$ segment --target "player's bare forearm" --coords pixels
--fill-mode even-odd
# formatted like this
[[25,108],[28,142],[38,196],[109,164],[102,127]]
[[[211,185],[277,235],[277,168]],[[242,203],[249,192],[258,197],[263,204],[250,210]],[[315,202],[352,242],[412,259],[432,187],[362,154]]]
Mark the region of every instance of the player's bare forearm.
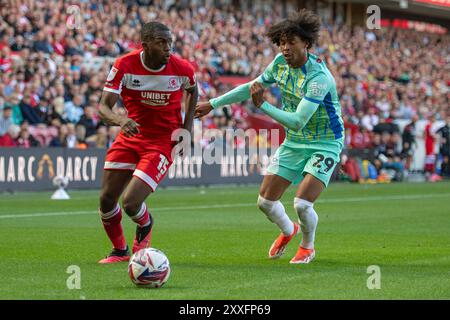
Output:
[[187,98],[186,103],[187,109],[185,113],[185,117],[184,121],[183,128],[189,131],[189,133],[192,129],[192,125],[194,117],[195,109],[197,104],[198,98],[198,89],[196,85],[195,86],[192,90],[187,91]]
[[102,95],[101,100],[99,106],[99,115],[101,120],[108,125],[116,126],[120,126],[122,131],[127,137],[131,137],[139,133],[139,125],[133,120],[127,117],[119,115],[114,113],[112,109],[116,103],[118,99],[118,94],[113,93],[104,91]]
[[114,93],[104,91],[101,98],[99,106],[99,117],[104,123],[108,125],[119,126],[124,117],[114,113],[112,110],[118,99],[118,95]]

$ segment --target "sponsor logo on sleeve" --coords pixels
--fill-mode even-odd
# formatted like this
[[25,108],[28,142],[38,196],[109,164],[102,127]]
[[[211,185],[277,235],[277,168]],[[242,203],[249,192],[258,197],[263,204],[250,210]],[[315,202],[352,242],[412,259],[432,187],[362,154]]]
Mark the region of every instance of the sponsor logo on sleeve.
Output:
[[109,82],[113,80],[115,77],[118,71],[118,69],[114,67],[113,66],[109,73],[107,77],[107,81]]
[[314,81],[309,85],[308,90],[311,95],[320,97],[325,95],[326,94],[327,84],[325,83],[319,83],[315,81]]

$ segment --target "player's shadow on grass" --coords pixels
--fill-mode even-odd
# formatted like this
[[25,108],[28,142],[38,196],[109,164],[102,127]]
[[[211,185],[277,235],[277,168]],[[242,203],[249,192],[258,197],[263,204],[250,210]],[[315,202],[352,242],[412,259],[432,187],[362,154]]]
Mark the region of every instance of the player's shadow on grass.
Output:
[[[237,264],[233,263],[222,264],[218,263],[196,263],[182,262],[175,264],[182,271],[193,268],[198,269],[205,269],[209,270],[213,267],[215,271],[227,271],[231,268],[238,269],[247,269],[252,271],[265,272],[289,272],[299,270],[306,273],[319,271],[323,272],[326,271],[335,272],[337,267],[338,269],[359,268],[367,268],[367,266],[377,264],[377,259],[372,259],[366,262],[350,262],[344,259],[329,259],[323,258],[317,259],[308,264],[289,264],[289,258],[282,258],[274,260],[266,259],[255,259],[250,262]],[[383,261],[382,265],[389,266],[393,266],[393,263],[387,263]]]
[[[130,285],[122,286],[115,286],[110,288],[120,293],[124,293],[128,295],[135,293],[144,294],[148,293],[149,297],[158,298],[158,296],[162,296],[161,299],[167,299],[166,294],[164,293],[171,292],[189,292],[193,288],[186,285],[181,285],[173,283],[170,278],[168,282],[160,288],[140,287],[135,285],[130,282]],[[133,299],[138,299],[142,296],[129,297]],[[127,299],[129,298],[124,298]]]
[[160,292],[170,291],[175,290],[178,292],[181,290],[183,291],[192,290],[192,287],[185,286],[181,286],[176,284],[166,284],[159,288],[150,288],[134,286],[130,287],[130,289],[140,291],[149,291],[157,293]]
[[[305,265],[297,265],[289,264],[289,259],[272,261],[268,259],[269,260],[254,260],[254,263],[244,263],[236,264],[230,263],[226,264],[212,263],[204,263],[206,264],[199,263],[195,264],[189,263],[177,263],[176,265],[180,272],[186,272],[190,269],[205,269],[209,271],[213,268],[214,272],[229,272],[230,268],[237,270],[247,270],[250,272],[261,272],[262,274],[282,272],[290,272],[290,270],[301,269],[309,272],[309,270],[314,270],[313,264]],[[336,264],[328,264],[327,267],[334,267],[335,269]]]

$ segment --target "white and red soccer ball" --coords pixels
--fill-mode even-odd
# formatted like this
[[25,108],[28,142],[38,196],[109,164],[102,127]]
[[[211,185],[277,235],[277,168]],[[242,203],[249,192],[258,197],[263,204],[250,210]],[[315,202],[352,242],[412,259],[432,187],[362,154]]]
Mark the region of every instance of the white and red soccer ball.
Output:
[[128,272],[132,282],[140,287],[145,287],[158,288],[165,284],[169,278],[171,269],[170,268],[169,260],[163,252],[154,248],[146,248],[138,251],[131,257],[128,267]]

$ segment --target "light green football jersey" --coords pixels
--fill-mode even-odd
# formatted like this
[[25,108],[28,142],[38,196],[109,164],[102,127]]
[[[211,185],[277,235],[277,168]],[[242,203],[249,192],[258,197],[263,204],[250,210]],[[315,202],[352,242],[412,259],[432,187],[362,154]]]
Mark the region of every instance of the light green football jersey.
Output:
[[302,130],[296,131],[286,128],[286,140],[299,143],[308,143],[316,141],[324,142],[337,140],[343,142],[344,134],[344,128],[339,100],[337,93],[335,80],[323,61],[313,54],[308,53],[308,62],[300,68],[293,68],[288,65],[283,55],[279,53],[260,77],[260,80],[266,84],[271,84],[276,83],[282,91],[282,110],[289,112],[295,112],[302,98],[314,103],[319,103],[317,110],[306,124]]

